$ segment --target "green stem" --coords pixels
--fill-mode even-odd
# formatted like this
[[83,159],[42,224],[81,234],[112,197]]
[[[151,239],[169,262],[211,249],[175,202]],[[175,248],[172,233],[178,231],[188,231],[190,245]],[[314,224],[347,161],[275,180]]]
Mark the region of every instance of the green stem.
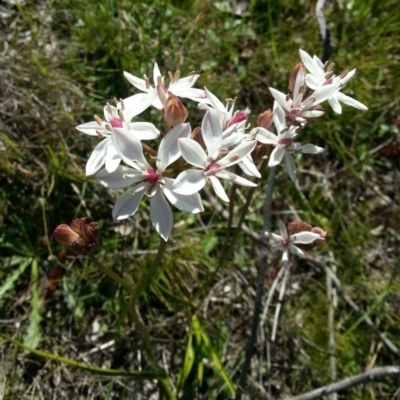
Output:
[[171,386],[169,379],[164,370],[158,365],[153,352],[150,337],[144,325],[141,321],[136,308],[135,304],[141,293],[146,287],[148,282],[159,266],[166,247],[166,242],[161,239],[159,249],[153,264],[144,277],[139,282],[135,288],[111,270],[105,267],[93,254],[89,254],[90,259],[98,269],[125,288],[130,293],[129,300],[129,309],[132,319],[139,331],[144,342],[146,354],[153,368],[163,390],[167,395],[169,399],[175,399],[176,397]]
[[0,337],[4,340],[12,343],[16,346],[36,355],[44,358],[56,361],[62,363],[70,365],[79,369],[88,371],[96,373],[103,375],[114,376],[126,376],[130,377],[134,379],[155,379],[161,371],[157,373],[150,371],[123,371],[111,369],[108,369],[92,366],[72,360],[67,358],[43,351],[35,349],[25,345],[17,340],[9,337],[7,335],[0,333]]
[[160,267],[162,258],[165,252],[168,243],[161,238],[160,243],[157,254],[151,266],[146,273],[140,280],[133,290],[131,299],[133,306],[137,301],[142,293],[146,288],[151,279],[155,274]]
[[133,287],[131,287],[127,281],[121,278],[114,272],[111,269],[107,268],[101,264],[93,254],[89,254],[88,256],[89,258],[98,269],[105,274],[125,288],[128,292],[133,293]]

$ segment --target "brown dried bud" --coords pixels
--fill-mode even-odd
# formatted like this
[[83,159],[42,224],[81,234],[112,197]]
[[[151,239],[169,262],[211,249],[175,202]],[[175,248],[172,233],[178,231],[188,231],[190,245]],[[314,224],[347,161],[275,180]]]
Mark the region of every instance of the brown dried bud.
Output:
[[58,243],[63,245],[76,254],[82,254],[91,252],[102,243],[101,236],[101,231],[99,225],[90,218],[84,217],[85,218],[75,219],[70,226],[62,224],[57,227],[53,233],[53,237]]
[[306,69],[303,63],[301,62],[295,66],[291,72],[289,79],[289,91],[293,93],[294,91],[296,79],[299,72],[299,71],[303,70],[305,77],[306,71]]
[[168,93],[168,98],[165,104],[164,111],[164,119],[167,131],[168,131],[176,125],[182,123],[186,121],[188,115],[188,111],[178,97],[169,92]]
[[326,231],[319,227],[314,227],[302,221],[298,220],[294,220],[288,224],[287,228],[288,230],[288,234],[291,235],[301,232],[305,231],[309,231],[320,235],[320,237],[313,242],[309,244],[296,244],[296,246],[304,250],[309,250],[319,243],[324,242],[327,235]]
[[269,109],[265,111],[257,116],[257,127],[261,127],[265,129],[269,130],[273,122],[273,113],[271,109]]
[[201,133],[201,129],[198,125],[197,128],[196,126],[192,132],[191,138],[197,142],[198,143],[199,143],[202,148],[205,148],[205,144]]
[[69,245],[79,238],[79,234],[72,230],[71,227],[65,224],[58,225],[53,234],[54,239],[60,244],[63,245]]

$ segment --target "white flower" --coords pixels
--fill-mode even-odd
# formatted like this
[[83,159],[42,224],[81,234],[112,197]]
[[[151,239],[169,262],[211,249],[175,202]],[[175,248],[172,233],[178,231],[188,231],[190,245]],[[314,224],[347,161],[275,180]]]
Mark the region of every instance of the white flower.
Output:
[[[198,104],[200,109],[211,110],[215,111],[222,126],[222,140],[221,147],[230,149],[246,140],[249,140],[249,135],[245,133],[247,121],[247,117],[250,113],[249,109],[234,111],[235,99],[227,99],[225,105],[213,94],[205,88],[206,96],[210,103],[211,107],[207,104],[203,103]],[[238,164],[244,173],[250,176],[261,178],[261,176],[250,154],[249,154],[238,163]]]
[[[95,115],[95,121],[90,122],[77,126],[76,129],[81,132],[91,136],[97,136],[103,139],[95,148],[86,164],[86,175],[92,175],[99,171],[104,164],[107,171],[111,173],[116,170],[120,163],[121,159],[116,150],[111,139],[113,126],[122,127],[126,129],[135,137],[140,140],[150,140],[158,138],[160,134],[159,130],[152,124],[147,122],[130,122],[126,123],[124,117],[124,110],[119,110],[115,107],[108,104],[104,107],[105,122]],[[132,114],[132,118],[136,115]]]
[[312,89],[315,90],[320,87],[339,84],[339,88],[327,99],[332,108],[336,113],[341,114],[342,108],[340,102],[361,110],[369,110],[366,106],[360,102],[340,92],[340,90],[344,88],[348,81],[354,76],[356,69],[350,71],[346,71],[339,76],[333,75],[332,66],[325,67],[328,65],[322,63],[322,62],[315,54],[312,59],[308,53],[300,49],[299,49],[300,56],[305,66],[310,73],[306,76],[305,81],[307,86]]
[[164,170],[181,156],[177,143],[177,139],[190,137],[191,129],[188,123],[175,125],[163,139],[159,147],[155,170],[145,159],[140,142],[132,139],[126,129],[120,128],[114,130],[113,140],[115,148],[121,157],[131,168],[120,166],[112,173],[102,170],[96,175],[96,179],[105,186],[114,190],[121,189],[133,184],[133,188],[121,195],[114,206],[112,214],[114,219],[119,220],[127,218],[136,212],[145,193],[149,191],[150,201],[150,218],[155,229],[164,240],[168,240],[173,227],[173,216],[172,211],[165,198],[179,209],[192,213],[203,211],[203,207],[198,192],[188,196],[175,193],[172,189],[175,180],[163,176]]
[[253,187],[258,186],[246,179],[225,170],[228,167],[238,163],[245,157],[252,152],[256,144],[255,140],[243,142],[231,150],[221,159],[217,160],[220,154],[222,139],[222,127],[214,110],[208,110],[203,119],[201,128],[203,139],[207,149],[207,154],[202,148],[199,143],[191,139],[179,139],[179,144],[183,158],[189,163],[201,169],[198,170],[189,169],[183,172],[178,176],[172,189],[177,193],[189,195],[197,192],[203,188],[209,179],[217,195],[224,201],[229,202],[229,199],[219,179],[225,179],[233,183],[244,186]]
[[288,267],[289,263],[289,252],[290,252],[300,257],[305,258],[305,253],[294,244],[307,244],[311,243],[320,238],[319,234],[306,231],[301,232],[288,236],[287,230],[285,225],[282,220],[278,221],[280,231],[280,235],[275,234],[270,232],[265,232],[265,235],[269,236],[273,242],[275,242],[271,249],[272,251],[276,251],[280,250],[283,251],[282,262],[285,267]]
[[169,92],[179,97],[187,98],[199,102],[208,102],[204,90],[192,88],[199,76],[197,73],[181,79],[179,70],[174,75],[169,72],[170,83],[167,89],[164,82],[164,78],[161,74],[157,63],[155,62],[153,72],[153,82],[154,86],[151,85],[148,77],[144,74],[144,79],[138,78],[127,72],[124,72],[124,75],[129,82],[144,93],[137,94],[126,99],[124,101],[128,110],[128,115],[130,115],[130,110],[139,114],[151,105],[160,110],[164,108],[165,103],[168,97],[168,92]]
[[296,167],[292,155],[294,153],[299,153],[318,154],[324,151],[323,148],[310,144],[303,145],[299,143],[295,143],[294,140],[297,135],[296,130],[300,128],[293,126],[286,127],[285,114],[283,109],[276,100],[274,103],[273,114],[274,124],[278,133],[278,136],[265,129],[260,127],[254,129],[253,132],[256,133],[256,139],[263,144],[272,145],[275,147],[270,156],[269,165],[271,167],[278,165],[284,158],[286,168],[290,178],[294,182],[296,175]]
[[319,87],[309,96],[304,100],[305,88],[305,73],[304,68],[300,68],[296,76],[293,92],[291,96],[285,94],[271,87],[269,89],[274,98],[283,108],[286,112],[287,119],[290,121],[295,121],[302,125],[303,125],[307,122],[307,118],[313,118],[322,116],[324,113],[321,108],[316,106],[331,97],[333,93],[337,91],[340,86],[339,82],[330,85]]

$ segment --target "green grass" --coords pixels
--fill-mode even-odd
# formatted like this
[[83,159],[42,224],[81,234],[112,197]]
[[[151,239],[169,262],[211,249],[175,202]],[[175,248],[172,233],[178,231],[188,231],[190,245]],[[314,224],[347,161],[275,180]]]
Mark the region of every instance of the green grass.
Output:
[[[42,355],[49,352],[83,364],[119,371],[153,371],[144,350],[144,338],[130,320],[125,291],[97,270],[87,258],[67,256],[62,262],[63,277],[55,292],[45,286],[60,248],[49,236],[58,224],[71,222],[75,217],[91,216],[102,226],[103,246],[95,253],[104,265],[135,284],[152,265],[159,240],[149,221],[148,203],[144,202],[134,218],[118,224],[112,221],[111,210],[116,197],[84,173],[85,163],[98,139],[78,133],[73,127],[102,114],[104,102],[135,93],[121,73],[125,70],[137,76],[151,75],[153,62],[158,61],[161,71],[180,69],[183,76],[198,67],[203,70],[197,86],[205,86],[222,99],[238,96],[237,108],[250,107],[253,126],[257,115],[273,105],[268,85],[285,92],[289,73],[299,60],[298,48],[320,55],[321,47],[313,6],[306,2],[253,0],[242,17],[234,16],[228,2],[156,0],[136,3],[128,0],[93,2],[46,0],[5,6],[1,22],[2,49],[0,107],[0,270],[1,351],[7,378],[5,399],[19,399],[28,394],[50,398],[60,389],[70,398],[78,394],[85,398],[132,398],[132,390],[148,398],[158,386],[150,380],[104,377],[83,368],[69,366]],[[273,231],[279,217],[288,221],[297,216],[328,231],[328,241],[309,255],[334,259],[345,291],[396,345],[400,346],[398,281],[399,249],[399,162],[369,151],[398,133],[399,95],[400,12],[394,0],[345,1],[343,10],[329,2],[325,11],[334,44],[332,59],[337,70],[358,68],[346,91],[369,107],[368,113],[344,106],[342,115],[336,115],[325,106],[326,115],[308,125],[303,138],[326,148],[324,155],[298,157],[299,177],[294,186],[280,166],[273,198]],[[248,234],[240,234],[236,246],[226,253],[227,262],[212,279],[225,239],[226,221],[203,197],[207,209],[198,218],[175,211],[176,226],[163,263],[141,297],[137,308],[149,333],[155,357],[166,369],[172,383],[180,388],[181,398],[227,399],[237,384],[253,307],[259,246]],[[330,382],[325,276],[300,260],[295,265],[280,318],[277,342],[272,350],[272,376],[280,385],[271,384],[273,398],[304,392]],[[335,315],[336,361],[339,379],[363,371],[375,355],[375,366],[398,364],[398,360],[378,339],[364,321],[339,299]],[[398,385],[390,379],[346,391],[346,399],[390,399]],[[246,392],[247,398],[262,398],[259,379],[267,386],[268,370],[259,345]],[[267,171],[251,204],[245,223],[253,232],[261,232]],[[200,124],[202,113],[189,104],[191,127]],[[236,220],[246,199],[246,189],[240,189],[235,211]],[[157,124],[163,121],[153,108],[142,116]],[[16,342],[45,353],[39,355],[24,351]],[[275,270],[279,256],[271,259],[271,270]],[[101,350],[95,347],[105,343],[113,343]]]

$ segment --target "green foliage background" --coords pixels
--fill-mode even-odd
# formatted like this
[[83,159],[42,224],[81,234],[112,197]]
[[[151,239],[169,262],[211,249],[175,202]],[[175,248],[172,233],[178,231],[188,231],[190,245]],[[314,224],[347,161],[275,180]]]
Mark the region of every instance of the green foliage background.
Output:
[[[148,205],[145,201],[135,217],[124,223],[113,223],[110,210],[117,196],[84,175],[84,165],[97,140],[78,133],[73,127],[101,114],[105,102],[134,93],[121,71],[151,76],[153,62],[158,61],[161,71],[180,69],[182,76],[199,67],[203,70],[197,86],[206,86],[221,99],[238,97],[237,108],[251,107],[253,125],[257,114],[272,106],[268,85],[285,92],[290,71],[299,60],[298,48],[319,55],[322,47],[315,16],[315,2],[282,0],[277,1],[251,0],[243,16],[233,14],[234,1],[116,1],[43,0],[1,3],[0,38],[0,262],[1,358],[6,379],[5,399],[21,399],[31,393],[50,399],[58,389],[60,398],[148,398],[158,389],[152,380],[106,377],[20,349],[10,338],[36,349],[89,365],[118,370],[149,370],[141,337],[128,318],[124,291],[99,272],[86,258],[65,258],[62,279],[55,292],[44,289],[59,248],[50,238],[58,223],[68,223],[77,217],[90,216],[102,225],[104,243],[97,254],[104,264],[135,283],[150,266],[159,241],[149,222]],[[336,115],[325,105],[326,116],[309,124],[303,138],[326,148],[324,156],[298,158],[299,176],[296,186],[291,183],[280,167],[273,199],[273,225],[276,230],[278,217],[289,221],[297,216],[330,232],[328,241],[311,255],[335,268],[346,292],[396,345],[400,346],[399,309],[399,156],[386,157],[373,149],[399,133],[400,41],[400,12],[395,0],[344,0],[342,9],[337,2],[328,3],[325,12],[335,48],[331,58],[338,70],[357,68],[357,73],[344,91],[370,107],[367,113],[344,106],[342,115]],[[229,262],[211,279],[224,240],[226,221],[205,199],[206,211],[199,218],[176,212],[176,225],[165,261],[140,300],[140,313],[150,333],[156,354],[184,399],[228,399],[231,385],[237,383],[252,311],[259,247],[252,237],[243,233],[228,256]],[[269,378],[273,399],[297,394],[330,383],[325,277],[308,262],[296,262],[281,315],[277,341],[272,350],[272,375],[268,375],[262,342],[258,346],[246,395],[250,398],[264,398]],[[339,300],[335,316],[336,360],[339,379],[358,373],[372,366],[398,364],[398,359],[384,347],[364,321]],[[345,399],[390,399],[399,384],[390,379],[349,390]],[[266,170],[245,222],[251,231],[260,232],[267,174]],[[153,109],[140,116],[160,125],[162,117]],[[188,103],[192,127],[199,123],[202,114]],[[247,196],[244,188],[238,197],[234,214],[238,216]],[[96,346],[111,342],[111,346],[92,352]],[[272,275],[279,259],[271,259]]]

